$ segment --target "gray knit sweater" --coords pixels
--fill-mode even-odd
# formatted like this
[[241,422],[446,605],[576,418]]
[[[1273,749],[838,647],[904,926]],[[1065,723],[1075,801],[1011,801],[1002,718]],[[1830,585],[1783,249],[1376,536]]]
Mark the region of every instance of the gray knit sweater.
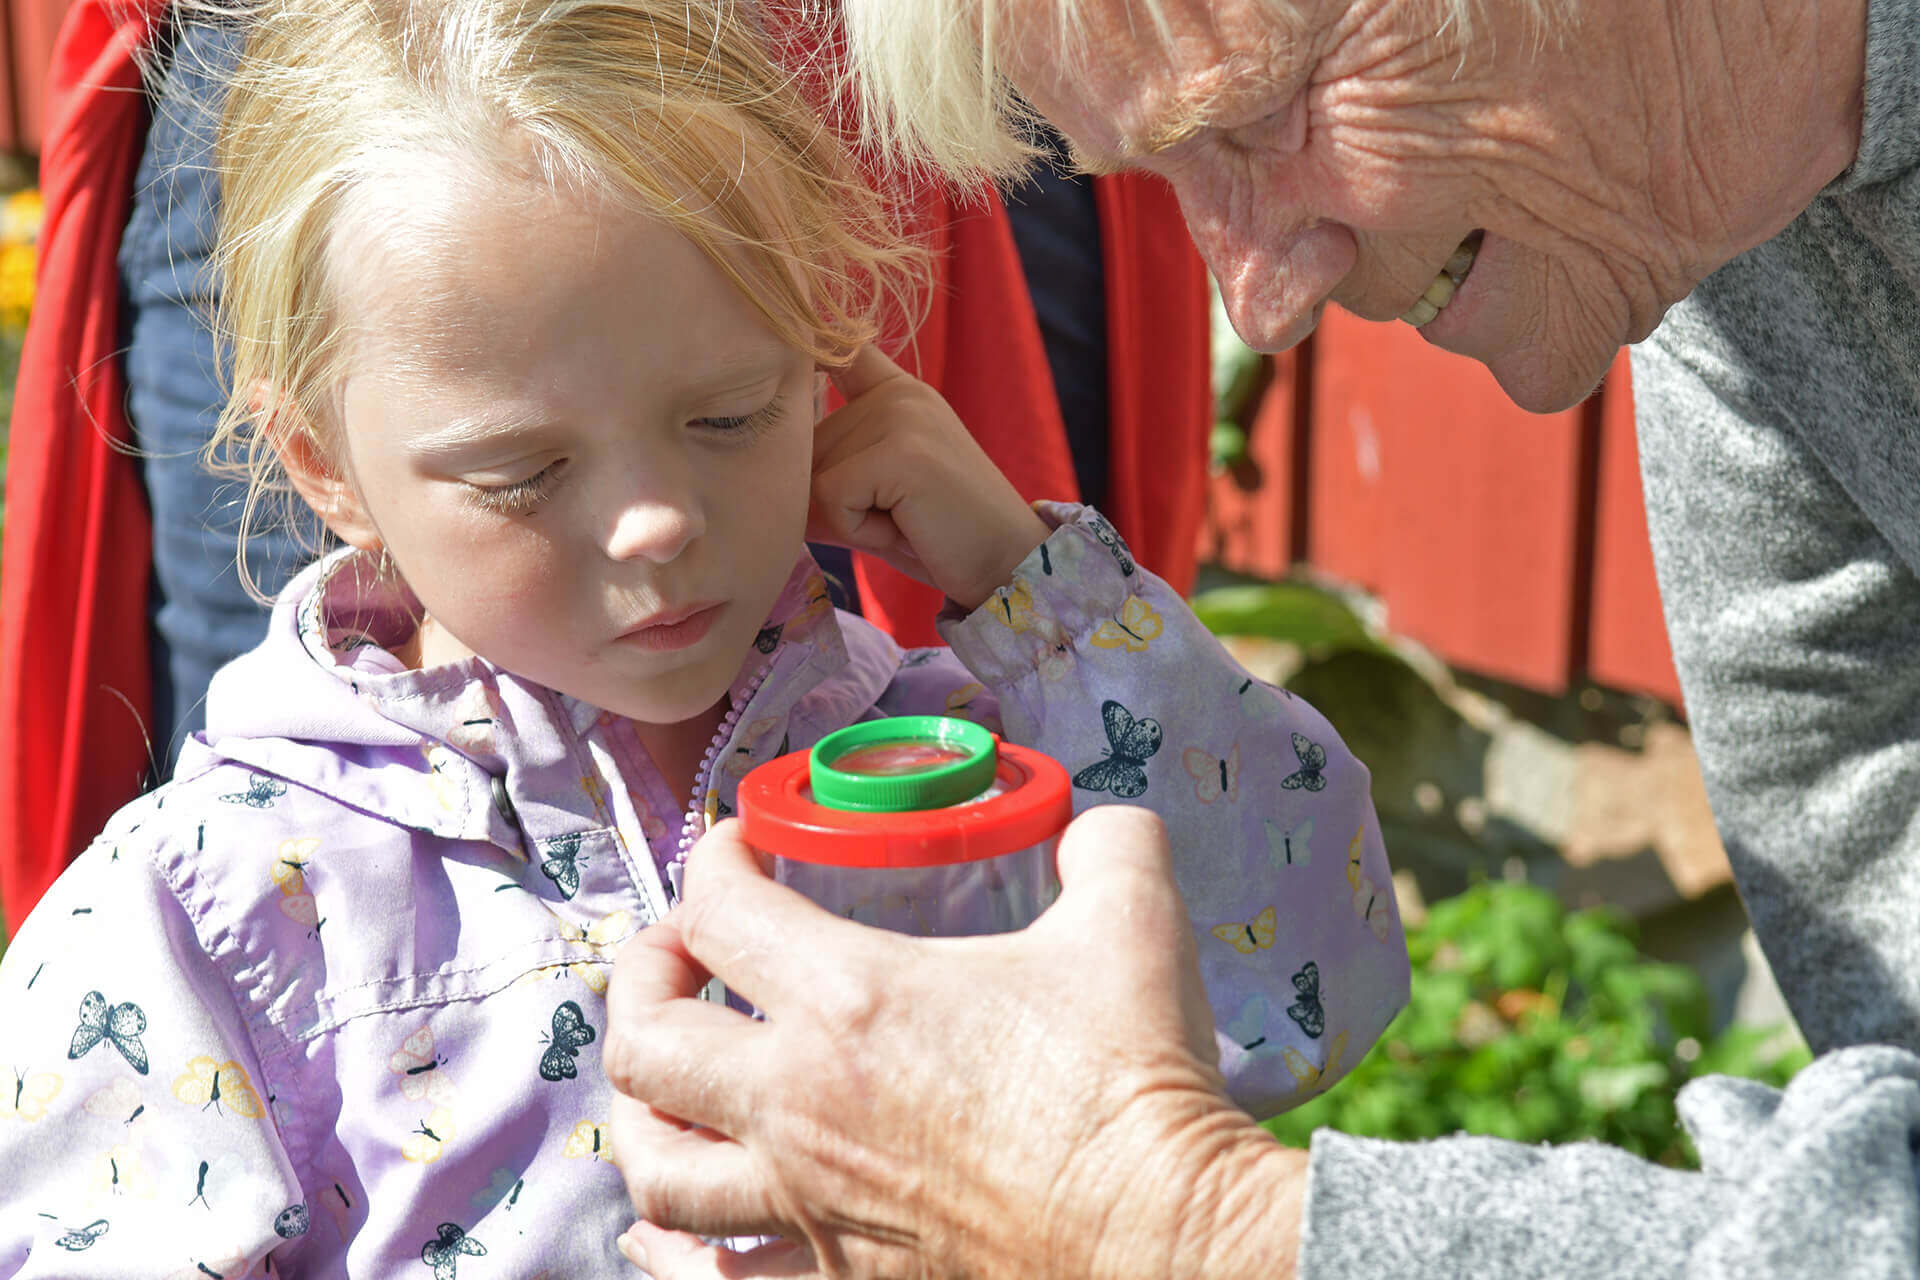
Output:
[[1699,1174],[1664,1170],[1602,1146],[1532,1147],[1466,1136],[1407,1146],[1324,1134],[1314,1141],[1302,1272],[1308,1280],[1393,1277],[1813,1277],[1824,1280],[1920,1276],[1920,1056],[1920,593],[1920,0],[1870,0],[1866,126],[1855,164],[1782,234],[1713,274],[1633,356],[1644,482],[1662,591],[1689,714],[1722,836],[1760,941],[1817,1059],[1784,1093],[1720,1077],[1684,1089],[1679,1108],[1703,1158]]

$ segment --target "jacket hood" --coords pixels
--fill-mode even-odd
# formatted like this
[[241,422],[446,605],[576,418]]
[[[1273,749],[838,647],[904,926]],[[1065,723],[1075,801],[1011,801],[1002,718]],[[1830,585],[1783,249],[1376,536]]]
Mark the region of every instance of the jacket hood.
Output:
[[[405,587],[380,574],[371,556],[343,548],[304,570],[277,598],[265,640],[218,672],[209,688],[206,730],[182,754],[179,778],[227,760],[314,790],[403,826],[452,839],[482,840],[524,852],[527,842],[601,825],[590,765],[582,758],[581,737],[605,714],[602,709],[525,680],[479,657],[412,671],[393,655],[416,631],[419,603]],[[804,554],[778,597],[730,690],[729,734],[748,722],[761,738],[775,725],[801,745],[816,736],[815,723],[834,727],[859,718],[875,704],[899,666],[900,649],[868,623],[832,609],[821,570]]]

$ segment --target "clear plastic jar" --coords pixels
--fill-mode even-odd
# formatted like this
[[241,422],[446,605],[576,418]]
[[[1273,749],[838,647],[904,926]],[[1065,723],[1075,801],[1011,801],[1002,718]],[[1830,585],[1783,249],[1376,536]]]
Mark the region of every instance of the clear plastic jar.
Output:
[[1007,932],[1025,927],[1058,896],[1056,845],[1072,811],[1067,773],[1045,754],[1004,743],[970,721],[928,716],[900,717],[855,725],[822,739],[811,751],[793,753],[756,768],[742,783],[738,806],[748,842],[775,859],[775,877],[828,910],[868,925],[924,936],[960,936]]

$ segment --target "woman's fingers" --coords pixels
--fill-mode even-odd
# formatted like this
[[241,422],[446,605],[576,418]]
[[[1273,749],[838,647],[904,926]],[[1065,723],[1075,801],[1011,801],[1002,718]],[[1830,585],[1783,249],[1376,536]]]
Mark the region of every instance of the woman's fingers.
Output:
[[[737,1137],[754,1117],[764,1046],[773,1033],[769,1027],[725,1006],[694,997],[677,996],[665,1001],[650,1001],[634,988],[644,986],[645,974],[623,973],[630,960],[644,959],[647,953],[622,954],[609,987],[608,1032],[603,1050],[603,1066],[608,1079],[619,1092],[645,1096],[660,1112]],[[624,984],[623,994],[616,996],[614,984]]]
[[633,1099],[617,1095],[613,1108],[614,1154],[636,1212],[647,1219],[705,1235],[727,1237],[777,1233],[790,1227],[776,1216],[775,1203],[758,1162],[749,1149],[709,1129],[682,1127],[678,1122]]
[[826,913],[806,898],[768,878],[752,848],[745,843],[739,821],[731,819],[717,825],[696,845],[687,862],[685,898],[675,914],[680,939],[691,957],[777,1022],[786,1009],[818,1007],[824,997],[860,984],[876,939],[899,940]]
[[644,1221],[635,1223],[619,1240],[620,1249],[630,1262],[649,1271],[655,1280],[818,1280],[823,1277],[809,1248],[782,1239],[739,1254],[705,1243],[700,1237],[688,1233],[665,1230]]

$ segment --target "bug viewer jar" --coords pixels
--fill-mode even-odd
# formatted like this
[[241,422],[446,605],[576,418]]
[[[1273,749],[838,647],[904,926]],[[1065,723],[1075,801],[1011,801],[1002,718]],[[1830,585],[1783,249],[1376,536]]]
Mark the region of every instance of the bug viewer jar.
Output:
[[1039,752],[1005,743],[974,723],[942,716],[905,716],[860,723],[830,734],[808,751],[790,753],[754,769],[740,785],[739,810],[746,841],[775,860],[775,878],[827,909],[864,924],[925,936],[981,935],[1022,929],[1052,902],[1059,892],[1055,857],[1060,834],[1072,815],[1068,777],[1059,763]]

